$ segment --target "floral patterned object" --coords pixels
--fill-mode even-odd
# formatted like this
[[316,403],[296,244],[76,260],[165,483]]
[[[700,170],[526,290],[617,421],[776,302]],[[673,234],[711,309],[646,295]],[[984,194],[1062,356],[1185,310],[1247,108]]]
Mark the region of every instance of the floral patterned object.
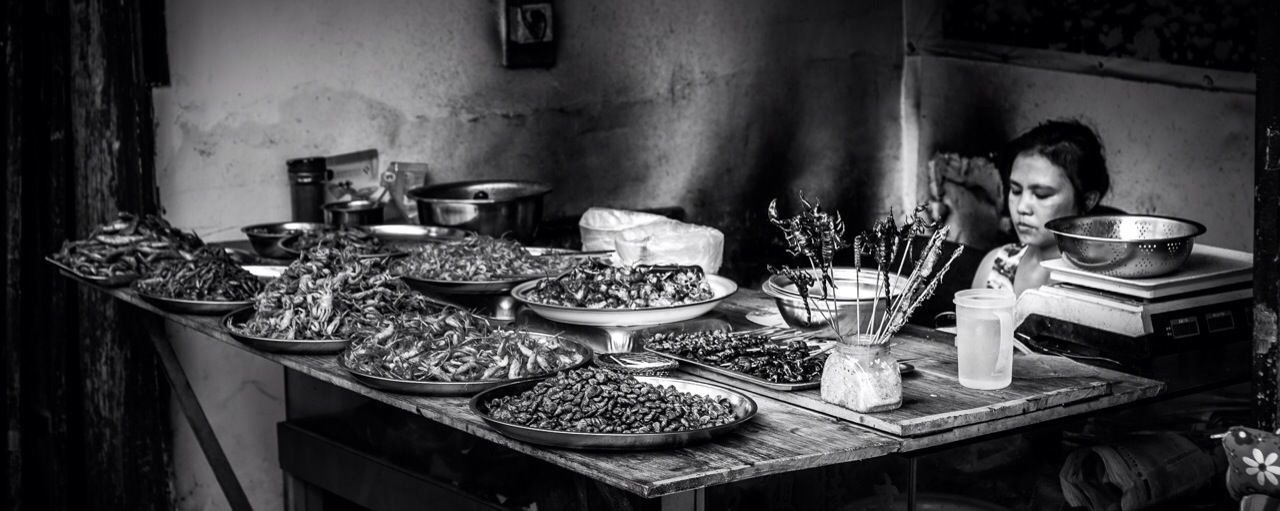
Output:
[[1263,494],[1280,498],[1280,435],[1255,429],[1237,426],[1230,429],[1223,439],[1223,444],[1229,463],[1226,482],[1227,488],[1233,499],[1238,499],[1251,494]]

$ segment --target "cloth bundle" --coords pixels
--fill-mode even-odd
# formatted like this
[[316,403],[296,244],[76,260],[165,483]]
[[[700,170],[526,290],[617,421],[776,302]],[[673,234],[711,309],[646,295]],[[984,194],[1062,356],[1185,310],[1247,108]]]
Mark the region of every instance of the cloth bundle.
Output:
[[1059,474],[1064,497],[1070,505],[1095,510],[1109,510],[1118,509],[1126,511],[1150,508],[1196,492],[1211,482],[1218,472],[1214,458],[1186,438],[1171,432],[1134,437],[1122,443],[1081,448],[1069,454]]

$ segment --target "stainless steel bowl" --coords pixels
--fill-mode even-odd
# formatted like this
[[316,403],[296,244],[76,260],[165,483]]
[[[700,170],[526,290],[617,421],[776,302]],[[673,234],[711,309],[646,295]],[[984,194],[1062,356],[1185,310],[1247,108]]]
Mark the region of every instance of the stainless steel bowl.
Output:
[[1192,251],[1195,237],[1205,233],[1207,228],[1196,222],[1179,218],[1145,215],[1098,215],[1060,218],[1047,223],[1045,227],[1054,234],[1063,257],[1072,264],[1084,270],[1119,278],[1150,278],[1174,272],[1186,261]]
[[438,184],[411,189],[407,194],[417,202],[420,223],[424,225],[436,225],[461,228],[496,237],[511,233],[520,241],[530,241],[542,215],[543,197],[553,189],[546,183],[530,181],[495,180],[491,181],[470,181]]
[[715,399],[727,400],[733,409],[735,420],[725,425],[688,431],[638,434],[616,433],[587,433],[550,430],[520,425],[492,418],[489,414],[489,403],[497,398],[521,393],[534,387],[539,382],[531,381],[508,384],[482,392],[471,399],[469,408],[490,426],[504,435],[521,441],[549,446],[576,449],[622,451],[676,448],[726,434],[750,421],[757,414],[757,404],[745,394],[720,385],[665,377],[637,376],[636,380],[654,385],[674,387],[676,391],[686,392]]
[[[840,336],[855,335],[860,331],[868,331],[873,318],[884,313],[888,305],[883,288],[885,282],[883,278],[877,281],[875,270],[857,271],[853,268],[833,268],[833,278],[837,287],[830,298],[823,299],[821,287],[809,290],[809,308],[806,312],[805,300],[800,296],[796,284],[786,277],[779,275],[771,276],[762,286],[762,291],[773,298],[784,321],[791,327],[810,331],[828,328],[828,316],[833,309]],[[905,283],[905,279],[896,275],[890,275],[890,296],[897,296]],[[880,298],[876,299],[878,287]]]
[[280,246],[280,242],[287,237],[304,232],[313,231],[322,231],[330,228],[326,225],[321,223],[303,222],[274,222],[247,226],[241,229],[248,238],[253,248],[260,256],[275,259],[292,259],[296,257],[286,251]]
[[379,202],[364,200],[351,200],[345,201],[326,203],[323,207],[329,225],[337,227],[357,227],[367,225],[382,224],[384,217],[384,205]]

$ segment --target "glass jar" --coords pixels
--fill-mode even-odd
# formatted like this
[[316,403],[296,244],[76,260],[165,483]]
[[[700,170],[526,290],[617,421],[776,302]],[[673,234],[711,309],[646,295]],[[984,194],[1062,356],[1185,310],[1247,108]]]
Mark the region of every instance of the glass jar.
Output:
[[880,412],[899,408],[902,403],[902,382],[897,361],[891,354],[888,343],[872,343],[870,337],[861,337],[839,342],[825,363],[820,388],[821,397],[824,401],[856,411],[865,413]]

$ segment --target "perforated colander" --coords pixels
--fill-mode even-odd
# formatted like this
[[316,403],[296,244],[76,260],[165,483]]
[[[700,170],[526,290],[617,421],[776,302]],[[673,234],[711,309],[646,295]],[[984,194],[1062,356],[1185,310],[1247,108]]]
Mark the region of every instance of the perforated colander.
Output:
[[1193,238],[1204,233],[1206,229],[1202,224],[1184,219],[1146,215],[1098,215],[1067,217],[1048,222],[1045,227],[1054,233],[1063,257],[1079,268],[1108,276],[1123,278],[1150,278],[1170,273],[1178,269],[1191,253],[1194,243]]

